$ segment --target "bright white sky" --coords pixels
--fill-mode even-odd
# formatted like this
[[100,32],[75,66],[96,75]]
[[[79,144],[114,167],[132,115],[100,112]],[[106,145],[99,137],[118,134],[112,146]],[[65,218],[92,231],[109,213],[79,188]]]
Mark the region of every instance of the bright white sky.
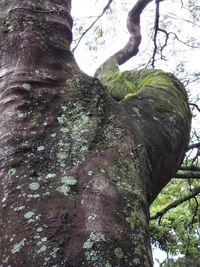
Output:
[[[114,26],[113,21],[104,16],[100,21],[100,24],[105,32],[105,46],[100,47],[97,52],[92,51],[88,51],[88,47],[84,46],[87,38],[83,39],[81,44],[75,54],[80,67],[87,73],[92,75],[102,62],[125,45],[129,36],[126,29],[126,23],[127,11],[122,9],[122,5],[116,4],[117,0],[113,2],[115,3],[117,12],[112,15],[115,17]],[[177,5],[174,0],[172,6],[170,0],[165,1],[160,3],[161,8],[160,13],[174,17],[172,26],[169,30],[176,32],[183,29],[178,35],[180,39],[184,40],[190,36],[195,37],[200,40],[200,29],[189,23],[185,23],[177,17],[188,18],[188,12],[184,9],[180,9],[180,0]],[[154,0],[152,3],[148,5],[148,8],[142,16],[142,29],[143,37],[140,49],[140,54],[145,54],[145,60],[142,55],[134,58],[122,66],[122,69],[132,69],[137,67],[141,62],[145,63],[147,60],[147,56],[146,52],[152,43],[149,43],[148,33],[149,34],[154,23],[154,19],[152,17],[152,12],[155,8]],[[170,56],[170,63],[163,62],[159,62],[158,68],[163,68],[167,71],[173,71],[172,66],[176,66],[178,60],[182,60],[187,61],[187,67],[189,70],[200,71],[199,67],[200,57],[200,52],[195,49],[190,49],[179,43],[174,44],[179,47],[179,58],[177,61],[177,57]],[[72,15],[76,18],[99,15],[106,4],[108,0],[95,0],[91,1],[81,0],[72,0]],[[134,1],[126,0],[126,8],[129,9],[132,5]],[[88,38],[92,39],[92,30],[87,35]],[[165,52],[166,57],[171,51],[167,48]],[[85,24],[89,25],[93,19],[88,23]],[[125,8],[125,4],[123,4],[123,8]],[[179,11],[177,16],[177,10]],[[187,54],[185,51],[187,48]]]

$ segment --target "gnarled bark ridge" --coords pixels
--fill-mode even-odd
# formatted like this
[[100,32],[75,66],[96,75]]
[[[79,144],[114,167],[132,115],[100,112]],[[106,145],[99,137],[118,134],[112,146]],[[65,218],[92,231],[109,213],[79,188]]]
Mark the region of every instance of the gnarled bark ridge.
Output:
[[[185,148],[188,142],[191,117],[184,88],[176,78],[169,74],[157,70],[108,74],[111,77],[102,77],[102,81],[108,87],[104,87],[97,79],[89,77],[80,71],[70,51],[72,21],[69,13],[71,0],[20,1],[4,1],[0,2],[1,15],[0,19],[1,63],[0,73],[1,77],[0,98],[0,177],[1,181],[0,194],[0,265],[21,267],[62,266],[73,267],[88,266],[152,266],[148,224],[149,218],[148,206],[176,171],[182,160]],[[116,89],[121,85],[116,81],[120,74],[125,87],[110,93],[104,88],[110,88],[116,83]]]

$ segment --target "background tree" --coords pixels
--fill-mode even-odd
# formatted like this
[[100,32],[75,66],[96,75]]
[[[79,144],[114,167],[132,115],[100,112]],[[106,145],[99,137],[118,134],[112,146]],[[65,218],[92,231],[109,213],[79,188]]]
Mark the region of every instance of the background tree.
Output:
[[1,30],[0,34],[1,46],[1,134],[0,138],[1,168],[1,187],[0,192],[1,200],[0,257],[2,266],[152,266],[149,232],[149,206],[158,194],[176,172],[182,161],[188,143],[191,117],[186,93],[182,84],[171,74],[156,70],[145,70],[119,73],[115,66],[123,63],[128,59],[137,54],[141,39],[140,26],[140,15],[150,1],[139,0],[131,9],[128,16],[129,41],[125,47],[105,62],[96,75],[107,87],[103,87],[97,78],[92,78],[80,71],[70,50],[72,21],[70,15],[71,1],[45,1],[36,3],[32,0],[11,2],[6,0],[0,3],[1,11]]

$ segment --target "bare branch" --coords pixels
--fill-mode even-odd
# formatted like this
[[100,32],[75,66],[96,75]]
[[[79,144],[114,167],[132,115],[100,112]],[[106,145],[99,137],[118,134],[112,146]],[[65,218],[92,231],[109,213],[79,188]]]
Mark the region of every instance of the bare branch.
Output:
[[192,21],[191,21],[179,16],[172,13],[167,13],[168,17],[169,17],[173,19],[186,22],[194,25],[195,26],[200,28],[200,26]]
[[127,43],[123,48],[113,55],[100,66],[97,70],[95,74],[95,78],[96,77],[102,72],[104,72],[115,69],[117,64],[117,66],[123,64],[138,53],[139,49],[138,49],[141,42],[140,22],[140,18],[141,14],[145,8],[152,0],[138,0],[137,2],[128,14],[127,23],[127,27],[130,34],[130,37]]
[[176,175],[175,174],[174,178],[181,179],[200,179],[200,171],[188,171],[183,173],[177,172]]
[[200,148],[200,142],[196,143],[195,143],[188,146],[187,151],[195,148]]
[[193,214],[192,219],[189,225],[190,227],[190,234],[192,230],[195,222],[195,217],[197,216],[199,204],[196,196],[194,196],[195,203],[196,205],[195,204],[196,208],[195,206],[195,212]]
[[102,12],[92,23],[82,34],[79,39],[76,45],[73,49],[72,52],[74,52],[83,38],[87,33],[97,22],[105,13],[108,9],[113,1],[114,0],[109,0],[107,4],[104,8]]
[[199,171],[200,173],[200,167],[198,167],[194,165],[191,165],[187,166],[182,166],[181,165],[180,170],[187,171]]
[[197,188],[190,194],[175,201],[170,204],[161,211],[158,212],[154,215],[150,217],[150,220],[154,220],[160,217],[160,221],[162,217],[162,216],[170,210],[170,209],[175,208],[179,205],[191,199],[196,197],[200,192],[200,187],[198,188]]
[[198,111],[199,113],[200,111],[200,109],[198,105],[194,103],[189,103],[189,105],[194,106]]
[[[155,58],[157,51],[157,37],[159,29],[159,20],[160,16],[159,12],[160,6],[160,1],[158,0],[156,0],[156,12],[155,17],[154,32],[153,43],[154,41],[154,49],[152,57],[152,64],[151,64],[154,69],[155,66]],[[167,42],[166,40],[166,44],[167,46]]]

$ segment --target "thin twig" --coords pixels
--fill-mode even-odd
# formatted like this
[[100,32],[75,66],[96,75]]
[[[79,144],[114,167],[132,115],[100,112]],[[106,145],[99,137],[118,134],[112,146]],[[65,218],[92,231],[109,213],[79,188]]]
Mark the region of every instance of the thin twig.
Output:
[[104,14],[110,6],[113,1],[114,0],[109,0],[106,6],[104,7],[102,12],[92,23],[82,34],[79,39],[79,40],[76,45],[73,49],[72,51],[74,54],[74,52],[83,38],[87,33],[96,23]]

